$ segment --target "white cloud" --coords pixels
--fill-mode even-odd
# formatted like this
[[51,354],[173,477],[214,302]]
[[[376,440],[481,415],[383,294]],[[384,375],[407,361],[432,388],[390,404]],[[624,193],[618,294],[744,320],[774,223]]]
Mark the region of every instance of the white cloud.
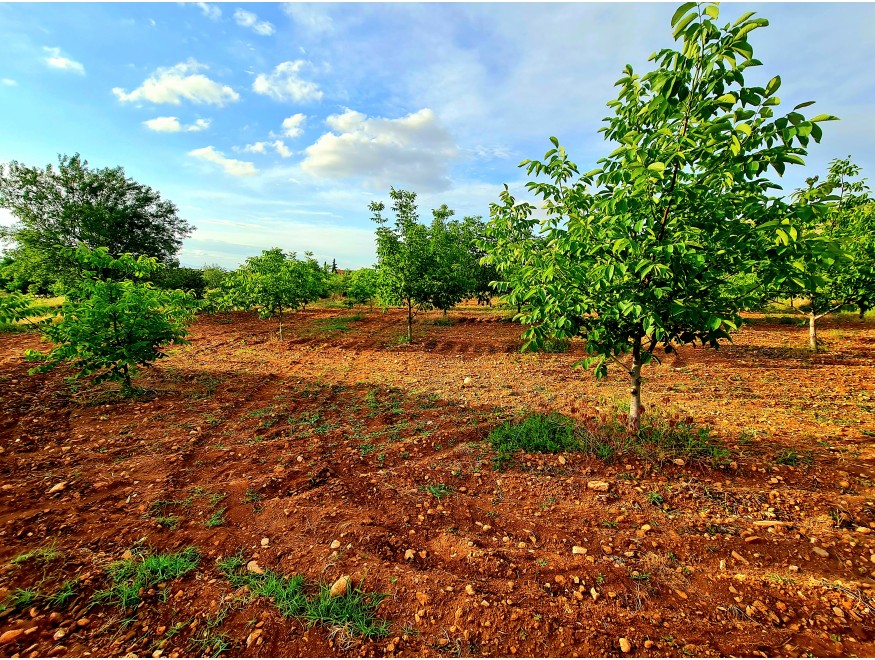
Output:
[[277,140],[273,142],[267,142],[263,141],[244,146],[241,150],[249,153],[264,154],[268,154],[268,148],[271,147],[277,154],[283,158],[289,158],[294,154],[285,144],[282,140]]
[[239,26],[250,28],[256,33],[263,36],[269,36],[275,33],[275,27],[268,21],[259,21],[257,15],[251,12],[238,8],[234,14],[234,19]]
[[16,86],[19,84],[13,79],[7,78],[3,78],[0,82],[1,83],[5,86]]
[[292,151],[287,148],[284,142],[280,140],[276,140],[272,145],[278,154],[283,158],[288,158],[292,156]]
[[266,95],[278,101],[291,100],[297,102],[318,101],[322,99],[323,94],[316,83],[309,81],[302,80],[299,76],[300,71],[310,63],[303,60],[296,60],[283,62],[276,66],[273,72],[269,74],[259,74],[253,83],[252,88],[256,93]]
[[312,3],[295,3],[289,2],[282,5],[283,12],[288,16],[297,24],[305,28],[310,32],[316,34],[331,32],[334,28],[333,21],[324,8]]
[[212,146],[208,146],[203,148],[193,150],[187,153],[190,156],[207,161],[221,166],[227,174],[238,177],[251,176],[256,175],[258,172],[253,163],[224,157],[222,153],[217,151]]
[[290,138],[294,138],[300,136],[303,132],[303,128],[306,118],[305,114],[298,113],[283,120],[282,125],[282,131],[283,135]]
[[49,55],[43,59],[48,66],[62,70],[76,73],[81,75],[85,74],[84,66],[78,62],[61,55],[61,49],[54,47],[44,47],[43,50]]
[[159,117],[142,122],[149,129],[156,132],[198,132],[206,129],[210,126],[211,120],[207,119],[197,119],[194,123],[184,127],[180,122],[177,117],[171,116],[166,117]]
[[326,133],[305,150],[306,156],[301,165],[301,169],[313,175],[330,179],[353,177],[361,177],[380,187],[402,184],[412,184],[424,190],[445,190],[450,184],[447,174],[448,162],[458,155],[458,149],[447,131],[438,121],[433,111],[427,108],[398,119],[370,118],[359,112],[347,109],[343,114],[329,116],[325,122],[333,132]]
[[136,89],[127,94],[124,89],[117,87],[112,90],[118,99],[123,102],[148,101],[153,103],[179,105],[182,99],[198,104],[211,104],[220,106],[239,100],[239,94],[229,86],[220,84],[197,72],[209,68],[190,57],[188,60],[170,67],[159,68]]
[[222,14],[221,9],[216,5],[203,2],[196,2],[195,5],[200,8],[204,16],[214,21],[218,21]]

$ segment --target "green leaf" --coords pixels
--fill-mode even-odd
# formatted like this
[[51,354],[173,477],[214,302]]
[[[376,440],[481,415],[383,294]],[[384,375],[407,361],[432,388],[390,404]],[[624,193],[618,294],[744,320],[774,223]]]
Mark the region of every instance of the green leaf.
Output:
[[780,76],[775,75],[769,82],[766,86],[765,91],[765,96],[771,96],[779,89],[781,84],[781,80]]
[[671,27],[675,27],[679,19],[697,5],[697,2],[685,2],[675,11],[671,19],[670,23]]
[[662,173],[665,169],[665,163],[657,161],[649,165],[647,169],[653,171]]
[[835,121],[839,120],[839,118],[833,115],[827,114],[820,114],[809,120],[812,122]]

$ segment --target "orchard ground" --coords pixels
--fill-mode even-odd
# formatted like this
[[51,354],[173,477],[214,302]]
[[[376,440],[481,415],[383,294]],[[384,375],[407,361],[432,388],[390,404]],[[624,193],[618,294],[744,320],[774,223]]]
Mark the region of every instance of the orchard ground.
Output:
[[[406,325],[401,311],[315,309],[289,316],[282,343],[276,337],[277,323],[246,313],[203,316],[192,326],[191,346],[179,347],[134,381],[147,391],[136,399],[118,399],[109,385],[69,387],[63,371],[28,377],[23,350],[42,346],[34,333],[0,333],[0,641],[0,655],[38,656],[209,655],[262,656],[829,656],[875,656],[875,379],[875,319],[844,316],[823,322],[823,352],[813,356],[806,348],[807,328],[790,319],[755,315],[721,351],[685,348],[645,370],[644,401],[648,409],[687,415],[711,429],[728,454],[718,460],[640,457],[631,449],[606,461],[588,453],[521,454],[502,471],[494,470],[490,430],[529,411],[556,411],[577,419],[606,416],[627,397],[628,383],[616,368],[604,382],[570,366],[583,355],[578,341],[566,353],[519,354],[521,328],[500,312],[469,306],[450,313],[451,325],[440,325],[438,312],[420,318],[410,346],[400,341]],[[388,622],[388,635],[366,639],[342,629],[283,616],[274,602],[230,583],[215,561],[232,556],[279,575],[304,574],[309,591],[347,575],[365,591],[386,594],[375,614]],[[144,586],[136,610],[91,602],[95,593],[110,586],[106,567],[124,558],[179,552],[191,545],[201,551],[198,567],[180,577]]]

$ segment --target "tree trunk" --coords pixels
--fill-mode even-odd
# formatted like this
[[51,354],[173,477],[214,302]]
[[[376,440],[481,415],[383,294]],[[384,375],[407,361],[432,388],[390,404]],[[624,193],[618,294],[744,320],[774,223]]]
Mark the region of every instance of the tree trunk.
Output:
[[816,320],[817,318],[813,308],[809,313],[809,342],[811,350],[815,352],[818,350]]
[[640,428],[641,400],[641,370],[642,366],[641,351],[642,340],[641,337],[636,337],[633,344],[632,361],[632,367],[629,373],[631,378],[630,403],[630,407],[628,419],[628,424],[630,431],[637,433]]
[[408,306],[407,327],[407,331],[408,329],[407,336],[408,342],[412,341],[412,301],[408,300]]
[[860,305],[859,308],[859,319],[863,319],[865,315],[867,310],[864,306]]
[[283,339],[283,318],[282,309],[280,309],[279,314],[279,338],[281,342]]

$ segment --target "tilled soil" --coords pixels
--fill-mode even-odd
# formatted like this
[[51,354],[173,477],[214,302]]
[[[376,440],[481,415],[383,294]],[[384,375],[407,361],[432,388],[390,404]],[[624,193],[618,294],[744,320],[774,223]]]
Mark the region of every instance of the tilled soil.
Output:
[[[317,310],[294,314],[279,341],[275,323],[244,313],[201,317],[192,328],[191,345],[180,347],[136,379],[146,392],[134,399],[119,399],[112,385],[72,387],[62,371],[29,377],[22,351],[42,345],[36,334],[0,334],[0,600],[0,654],[19,656],[178,656],[212,654],[217,649],[192,645],[205,628],[225,635],[234,656],[829,656],[875,656],[875,451],[875,380],[875,324],[850,318],[823,324],[824,353],[808,353],[805,328],[756,316],[720,351],[686,348],[645,369],[644,400],[648,408],[675,411],[711,428],[731,454],[725,461],[643,459],[630,450],[608,462],[581,453],[522,455],[503,471],[494,470],[488,434],[497,424],[530,411],[556,411],[578,418],[607,415],[628,389],[618,368],[603,382],[571,366],[584,355],[576,341],[565,354],[519,354],[520,328],[492,310],[465,307],[440,326],[437,314],[419,320],[413,345],[398,342],[405,326],[401,312]],[[239,552],[265,569],[329,584],[346,574],[367,590],[388,594],[377,612],[392,628],[384,639],[362,639],[282,616],[272,603],[229,585],[214,561]],[[135,613],[90,603],[94,592],[107,586],[106,567],[134,547],[165,553],[195,545],[203,556],[197,571],[149,590]],[[18,588],[49,594],[77,575],[81,582],[75,599],[54,609],[38,595],[30,606],[10,606]],[[53,545],[59,557],[21,561],[20,554]],[[593,481],[607,481],[607,491],[587,487]]]

